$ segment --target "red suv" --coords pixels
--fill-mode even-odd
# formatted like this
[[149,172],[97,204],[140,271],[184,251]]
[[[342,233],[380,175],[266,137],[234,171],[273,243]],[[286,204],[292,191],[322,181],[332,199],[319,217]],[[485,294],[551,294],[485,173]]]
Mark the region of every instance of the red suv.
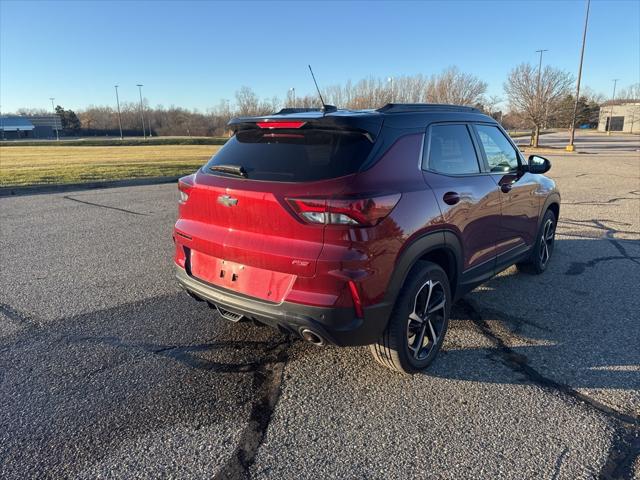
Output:
[[285,109],[271,116],[233,119],[229,125],[235,134],[202,169],[179,180],[180,202],[174,237],[177,280],[193,298],[206,302],[228,320],[250,319],[295,334],[314,344],[370,345],[374,358],[384,366],[406,373],[422,370],[433,360],[444,339],[452,303],[467,291],[514,263],[539,274],[545,270],[553,250],[555,229],[561,199],[553,181],[542,175],[551,168],[548,160],[531,155],[527,162],[498,123],[475,109],[461,106],[390,104],[378,110],[349,111],[326,107],[322,110]]

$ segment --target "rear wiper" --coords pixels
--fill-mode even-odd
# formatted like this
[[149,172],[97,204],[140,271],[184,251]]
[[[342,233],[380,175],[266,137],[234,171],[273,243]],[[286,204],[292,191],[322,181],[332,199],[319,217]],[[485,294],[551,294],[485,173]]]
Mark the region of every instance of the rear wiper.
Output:
[[233,165],[223,164],[221,165],[214,165],[208,168],[213,171],[218,171],[227,174],[239,176],[246,178],[248,176],[246,171],[243,167],[238,165]]

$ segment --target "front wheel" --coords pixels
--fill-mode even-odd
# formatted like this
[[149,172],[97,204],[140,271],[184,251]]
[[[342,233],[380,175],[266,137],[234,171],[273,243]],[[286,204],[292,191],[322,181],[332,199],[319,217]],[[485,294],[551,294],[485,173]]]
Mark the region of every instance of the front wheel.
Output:
[[554,249],[555,234],[556,228],[556,218],[553,211],[547,209],[541,223],[536,242],[532,250],[528,261],[517,265],[519,269],[529,273],[540,274],[546,270]]
[[377,342],[370,347],[373,356],[379,363],[388,368],[401,373],[414,373],[425,369],[435,358],[443,342],[448,325],[451,302],[449,279],[441,267],[431,262],[421,262],[412,269],[401,290],[393,310],[386,329]]

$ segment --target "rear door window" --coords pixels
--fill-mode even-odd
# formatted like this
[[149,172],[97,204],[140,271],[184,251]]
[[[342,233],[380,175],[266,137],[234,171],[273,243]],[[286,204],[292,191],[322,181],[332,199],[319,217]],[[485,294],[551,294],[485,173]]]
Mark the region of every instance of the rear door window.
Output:
[[463,124],[453,124],[451,125],[433,125],[430,129],[428,155],[428,160],[427,165],[429,170],[447,175],[479,174],[480,169],[477,157],[468,128]]
[[226,165],[241,166],[246,173],[248,179],[287,182],[308,182],[340,177],[357,172],[369,155],[373,145],[367,137],[360,133],[322,130],[248,130],[239,132],[227,142],[224,146],[204,167],[206,173],[218,175],[226,175],[218,171],[213,171],[209,168],[216,165]]

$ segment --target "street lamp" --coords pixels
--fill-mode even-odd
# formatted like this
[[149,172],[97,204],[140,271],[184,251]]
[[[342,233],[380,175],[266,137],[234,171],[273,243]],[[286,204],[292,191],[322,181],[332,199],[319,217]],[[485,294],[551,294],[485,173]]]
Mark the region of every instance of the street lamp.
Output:
[[146,140],[146,135],[144,123],[143,106],[143,102],[142,98],[141,89],[143,86],[143,84],[139,84],[135,85],[139,88],[140,104],[140,110],[142,126],[142,130],[144,139]]
[[50,97],[51,104],[52,106],[52,110],[54,114],[54,125],[56,133],[56,140],[59,141],[59,134],[57,126],[57,122],[55,118],[56,110],[55,112],[54,102],[55,98],[54,97]]
[[536,53],[539,53],[539,64],[537,80],[537,92],[538,98],[539,100],[540,92],[541,70],[542,62],[543,52],[547,52],[550,50],[546,49],[542,49],[540,50],[536,50]]
[[291,87],[288,91],[292,93],[293,103],[293,108],[297,107],[296,106],[296,96],[295,87]]
[[619,79],[613,79],[614,84],[613,88],[613,92],[611,101],[611,105],[609,118],[607,135],[611,135],[612,122],[613,112],[613,106],[615,99],[616,84]]
[[114,85],[115,89],[117,105],[118,118],[120,135],[120,139],[123,140],[123,135],[121,119],[121,114],[119,102],[118,89],[118,85]]
[[582,40],[582,44],[576,90],[576,94],[573,115],[570,130],[570,137],[568,145],[566,146],[566,150],[571,152],[574,151],[574,146],[575,128],[579,98],[582,69],[588,22],[590,4],[590,0],[587,0],[586,14]]
[[395,102],[394,101],[394,97],[393,82],[394,81],[393,77],[388,77],[387,80],[390,85],[391,99],[391,103]]

